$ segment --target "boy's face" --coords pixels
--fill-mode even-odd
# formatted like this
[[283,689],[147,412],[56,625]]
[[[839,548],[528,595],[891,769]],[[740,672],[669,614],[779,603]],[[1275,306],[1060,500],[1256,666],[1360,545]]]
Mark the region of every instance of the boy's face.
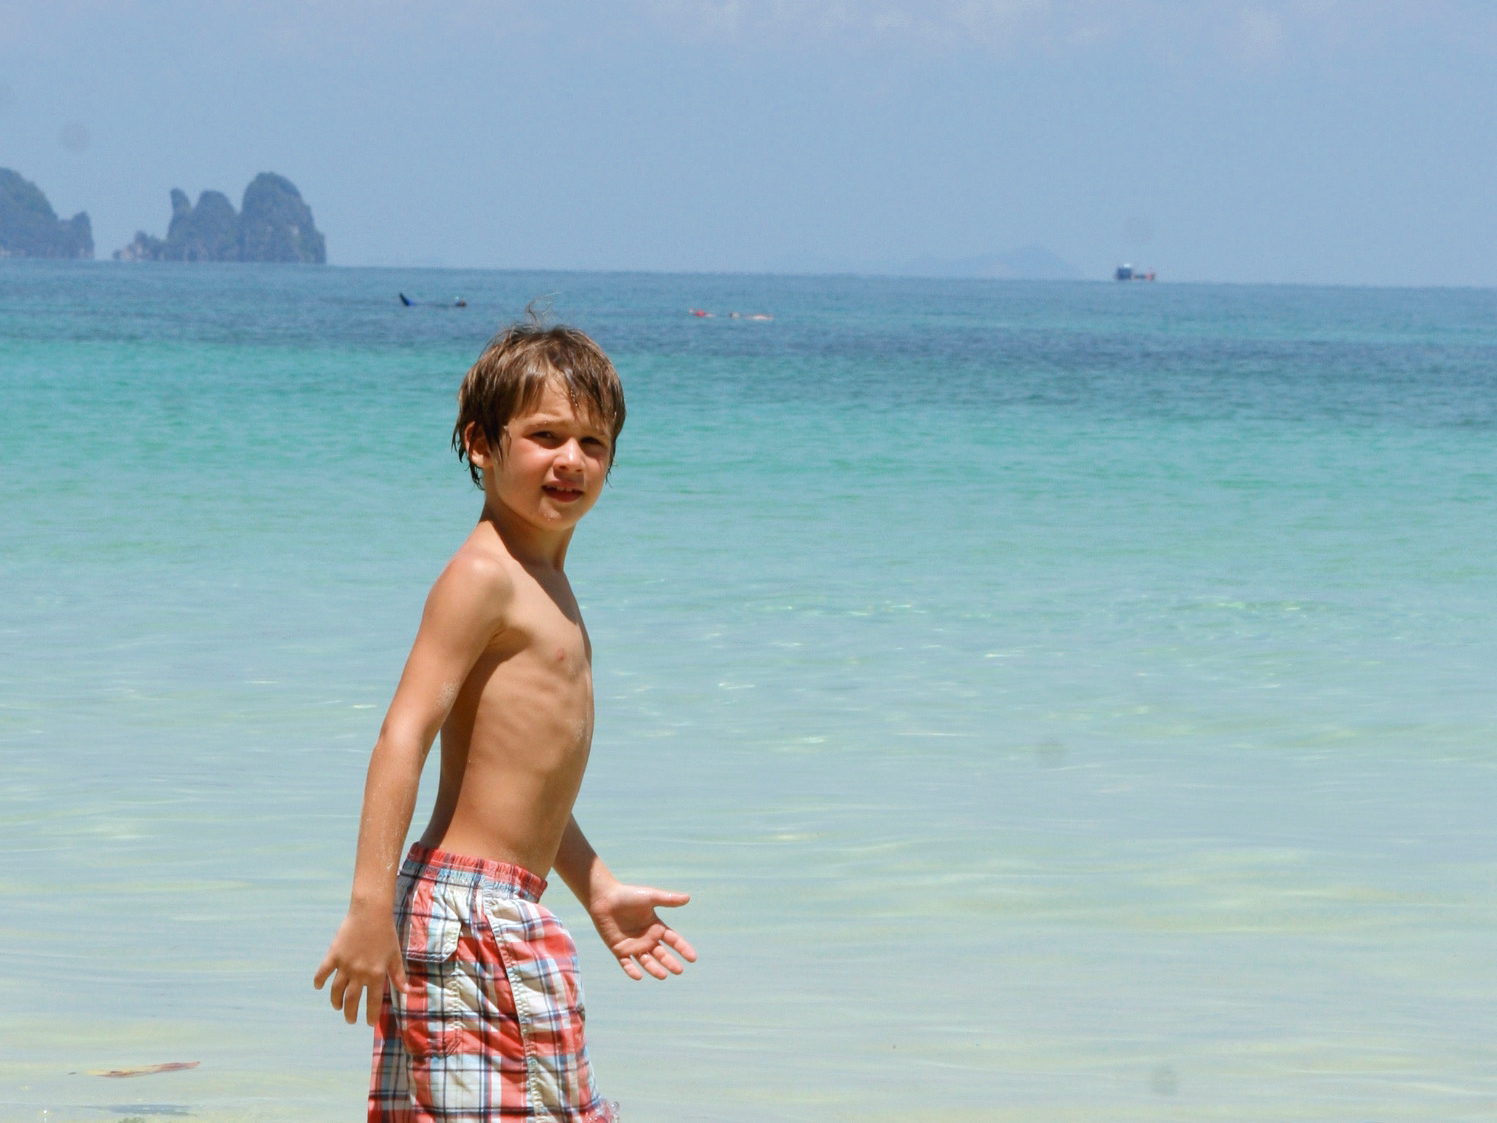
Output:
[[497,465],[484,465],[486,485],[492,478],[493,496],[531,525],[540,529],[563,530],[573,527],[599,498],[610,466],[611,440],[606,425],[572,403],[559,379],[548,379],[535,405],[511,417],[502,439],[502,454]]

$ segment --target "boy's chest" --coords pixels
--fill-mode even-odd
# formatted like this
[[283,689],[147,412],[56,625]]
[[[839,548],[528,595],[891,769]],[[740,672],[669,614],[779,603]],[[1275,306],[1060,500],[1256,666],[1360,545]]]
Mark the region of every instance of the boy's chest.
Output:
[[590,643],[576,603],[569,600],[561,604],[547,596],[517,598],[507,635],[512,655],[523,657],[523,661],[550,675],[566,681],[581,682],[590,681]]

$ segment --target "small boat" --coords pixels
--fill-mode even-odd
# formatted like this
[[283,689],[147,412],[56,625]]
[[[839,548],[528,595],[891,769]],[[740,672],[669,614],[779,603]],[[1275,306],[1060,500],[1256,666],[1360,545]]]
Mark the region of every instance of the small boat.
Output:
[[1115,273],[1115,281],[1153,281],[1157,278],[1154,270],[1137,270],[1130,264],[1123,264],[1118,267]]

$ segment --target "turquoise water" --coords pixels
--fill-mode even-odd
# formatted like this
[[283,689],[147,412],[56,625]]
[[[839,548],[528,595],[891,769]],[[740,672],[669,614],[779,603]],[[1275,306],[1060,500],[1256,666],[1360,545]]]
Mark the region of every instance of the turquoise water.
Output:
[[[1497,1109],[1497,710],[1497,292],[0,263],[0,837],[6,856],[0,924],[0,1115],[7,1119],[336,1120],[360,1115],[370,1032],[337,1021],[309,979],[345,906],[363,767],[431,580],[477,516],[478,500],[447,444],[457,380],[493,329],[539,295],[606,345],[625,377],[630,412],[611,489],[580,531],[568,563],[596,645],[598,735],[578,818],[619,874],[695,893],[677,919],[702,961],[667,985],[625,980],[559,883],[546,898],[579,935],[599,1086],[635,1121],[896,1120],[1488,1120]],[[195,1059],[198,1069],[114,1081],[97,1071]],[[773,313],[769,322],[689,317],[689,307]],[[399,307],[396,290],[470,307]]]

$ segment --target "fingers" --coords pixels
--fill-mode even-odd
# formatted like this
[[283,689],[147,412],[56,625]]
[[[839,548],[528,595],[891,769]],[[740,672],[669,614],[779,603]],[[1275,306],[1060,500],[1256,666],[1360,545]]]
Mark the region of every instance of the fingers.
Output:
[[684,971],[684,966],[663,944],[654,951],[655,958],[670,974],[681,975]]
[[685,966],[672,951],[673,946],[689,962],[695,961],[695,952],[683,939],[667,929],[659,942],[653,945],[641,946],[642,940],[628,953],[617,956],[620,965],[632,979],[641,980],[645,972],[657,979],[664,980],[670,976],[684,974]]
[[651,952],[645,952],[638,955],[638,962],[648,973],[657,979],[663,980],[669,978],[669,973],[665,967],[660,964]]
[[[384,988],[376,989],[371,986],[368,992],[366,1019],[367,1024],[372,1027],[377,1024],[387,992]],[[357,1006],[354,1013],[357,1017]]]
[[408,985],[408,980],[404,964],[403,957],[397,956],[391,962],[390,976],[395,986],[404,991]]
[[684,892],[649,889],[651,902],[655,905],[662,907],[680,907],[690,902],[690,895]]
[[341,1009],[344,1004],[345,993],[349,983],[349,977],[346,971],[340,971],[333,976],[329,996],[331,1005],[335,1009]]
[[321,990],[327,979],[332,973],[334,969],[334,965],[332,961],[331,954],[321,963],[313,979],[315,989]]
[[351,1025],[357,1023],[360,1003],[365,987],[361,984],[356,984],[346,988],[344,1001],[342,1007],[344,1017],[346,1022]]
[[[349,1025],[357,1023],[360,1004],[367,994],[366,1009],[366,1022],[372,1026],[377,1023],[385,997],[384,980],[357,980],[345,970],[333,974],[329,995],[330,1003],[335,1010],[340,1010]],[[393,963],[393,974],[398,975],[398,985],[403,988],[408,984],[403,963]],[[328,977],[319,969],[317,983],[319,990]]]
[[689,962],[696,962],[697,954],[693,948],[685,939],[672,929],[666,928],[661,937],[662,944],[667,944]]

